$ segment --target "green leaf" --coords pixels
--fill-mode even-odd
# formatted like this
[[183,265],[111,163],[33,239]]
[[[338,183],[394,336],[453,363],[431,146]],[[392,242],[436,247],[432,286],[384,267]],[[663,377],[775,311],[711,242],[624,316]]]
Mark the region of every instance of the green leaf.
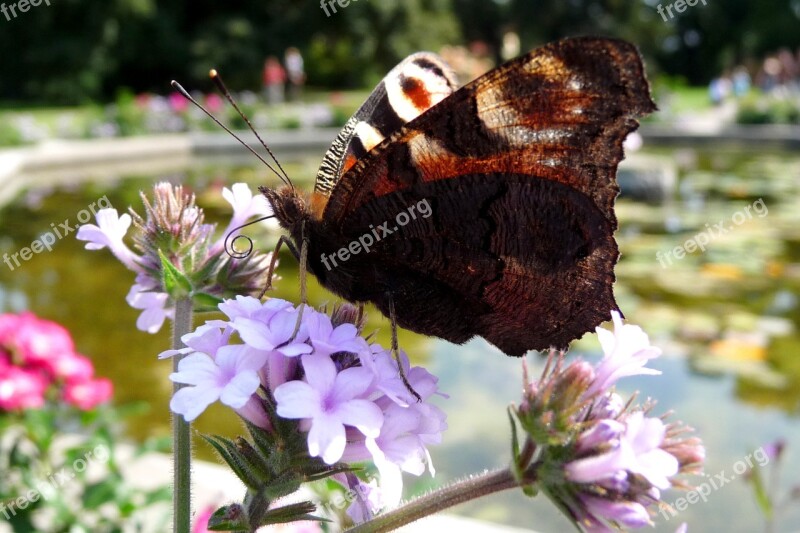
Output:
[[193,287],[190,280],[179,270],[171,262],[163,253],[159,248],[159,256],[161,260],[161,270],[163,278],[164,287],[167,293],[174,299],[178,299],[184,296],[192,294]]
[[761,469],[757,468],[751,469],[750,478],[750,482],[752,483],[756,500],[757,503],[765,517],[770,518],[773,516],[774,507],[771,499],[761,474]]
[[135,449],[134,457],[140,457],[151,452],[157,452],[168,453],[172,447],[172,436],[162,436],[160,437],[152,437],[147,439]]
[[296,521],[305,521],[310,520],[327,522],[329,520],[311,515],[316,509],[316,505],[309,501],[302,502],[291,504],[278,508],[270,510],[255,524],[259,527],[267,525],[271,525],[291,522]]
[[194,294],[193,298],[194,308],[196,312],[210,311],[214,311],[218,309],[218,305],[224,301],[222,298],[208,293],[199,292]]
[[163,502],[168,502],[172,500],[172,488],[168,486],[164,486],[151,491],[145,492],[145,500],[144,505],[148,506],[152,504]]
[[242,458],[233,442],[228,439],[218,436],[210,436],[202,435],[203,439],[211,445],[245,485],[250,488],[258,489],[261,484],[261,480],[250,472],[248,462]]
[[104,481],[97,483],[88,485],[85,490],[83,496],[83,505],[84,509],[96,509],[105,503],[116,500],[117,495],[116,486],[117,480]]
[[520,456],[520,450],[517,427],[515,421],[513,414],[513,407],[509,407],[507,411],[508,416],[511,428],[512,444],[512,459],[515,468],[517,479],[521,479],[520,474],[521,474],[519,462]]

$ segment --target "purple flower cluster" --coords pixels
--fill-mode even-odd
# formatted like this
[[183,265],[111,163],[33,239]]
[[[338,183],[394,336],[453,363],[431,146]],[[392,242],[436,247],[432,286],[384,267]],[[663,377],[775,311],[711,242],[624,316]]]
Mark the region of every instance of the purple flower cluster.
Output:
[[263,303],[256,298],[240,296],[218,305],[228,320],[212,320],[182,338],[187,348],[164,352],[161,357],[184,354],[177,371],[170,376],[171,381],[188,385],[173,395],[170,408],[188,421],[194,420],[211,402],[220,401],[257,426],[269,430],[271,426],[263,401],[271,402],[278,416],[299,421],[299,428],[307,434],[308,453],[329,465],[373,460],[381,475],[381,498],[371,497],[377,508],[396,505],[400,501],[402,487],[401,470],[420,476],[427,468],[434,473],[426,446],[439,443],[446,425],[444,412],[426,401],[437,392],[437,378],[420,367],[410,367],[406,355],[400,352],[408,382],[423,400],[418,402],[403,384],[395,361],[390,352],[361,338],[357,326],[341,317],[354,316],[347,305],[330,316],[306,306],[296,307],[284,300],[270,299]]
[[[214,225],[203,223],[203,211],[194,204],[194,197],[184,193],[180,186],[174,187],[168,183],[160,183],[155,186],[153,203],[144,198],[147,214],[146,221],[134,213],[134,219],[127,213],[119,214],[115,208],[98,210],[96,217],[97,224],[85,224],[78,229],[77,238],[87,242],[85,248],[89,250],[108,248],[123,265],[136,273],[136,280],[126,298],[129,305],[142,311],[137,321],[137,328],[153,334],[159,331],[165,319],[174,317],[174,297],[164,285],[163,256],[167,257],[178,271],[193,283],[192,296],[201,293],[217,296],[233,291],[239,293],[261,288],[258,284],[269,255],[254,254],[244,261],[228,257],[224,250],[224,239],[227,234],[253,217],[267,215],[270,211],[267,203],[254,196],[246,184],[238,183],[222,191],[223,196],[233,207],[233,216],[224,233],[216,240],[212,240]],[[136,227],[134,239],[141,254],[135,253],[123,242],[133,221]]]
[[[516,414],[530,436],[521,457],[534,461],[533,465],[517,463],[518,474],[525,479],[527,469],[546,493],[585,531],[610,531],[614,528],[637,528],[652,524],[650,516],[653,507],[659,503],[661,491],[677,484],[675,476],[682,473],[696,473],[704,460],[704,450],[698,438],[683,437],[689,428],[649,416],[652,405],[641,407],[625,401],[611,389],[620,377],[661,373],[643,366],[651,359],[660,355],[660,350],[650,345],[647,335],[637,326],[623,324],[619,313],[613,312],[614,332],[596,328],[605,357],[595,367],[581,360],[562,369],[563,356],[552,356],[541,380],[527,383],[525,397]],[[556,465],[560,475],[541,476],[541,467]]]

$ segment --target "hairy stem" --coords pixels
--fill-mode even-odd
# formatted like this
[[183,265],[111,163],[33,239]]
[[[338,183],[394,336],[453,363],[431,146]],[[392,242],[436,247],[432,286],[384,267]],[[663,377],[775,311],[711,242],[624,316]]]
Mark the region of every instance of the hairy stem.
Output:
[[[173,533],[189,533],[191,528],[191,493],[190,485],[191,453],[191,445],[190,424],[180,415],[172,414],[173,444]],[[173,349],[180,349],[184,347],[181,337],[190,332],[192,324],[192,301],[190,296],[176,300],[175,318],[173,324],[173,334],[172,345]],[[177,372],[179,363],[184,354],[173,355],[173,371]],[[173,394],[183,387],[183,384],[173,383]]]
[[378,516],[372,520],[349,529],[348,533],[377,533],[390,531],[422,518],[439,512],[459,504],[491,494],[517,487],[518,483],[510,469],[506,468],[491,471],[459,481],[430,493],[419,497],[396,509]]

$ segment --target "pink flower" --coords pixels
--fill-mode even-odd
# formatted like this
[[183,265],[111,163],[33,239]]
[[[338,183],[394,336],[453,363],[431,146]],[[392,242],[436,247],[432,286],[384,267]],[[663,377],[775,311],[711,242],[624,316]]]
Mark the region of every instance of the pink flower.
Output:
[[215,511],[216,506],[210,505],[201,510],[197,515],[194,524],[192,528],[192,533],[212,533],[208,528],[209,521]]
[[75,383],[89,380],[93,377],[94,369],[92,362],[87,357],[77,354],[70,353],[54,359],[48,365],[48,369],[55,378]]
[[0,347],[4,346],[14,338],[20,322],[20,316],[16,314],[7,313],[0,315]]
[[180,93],[176,92],[171,92],[168,98],[170,107],[174,112],[179,113],[183,112],[189,107],[189,103]]
[[42,407],[45,402],[44,394],[48,385],[47,381],[38,373],[12,366],[0,369],[0,410],[12,410],[33,409]]
[[64,389],[64,400],[82,410],[90,410],[97,406],[110,400],[113,394],[113,384],[108,378],[98,378],[79,382],[67,383]]
[[211,93],[205,96],[205,107],[212,113],[217,113],[222,109],[223,105],[223,101],[221,97],[215,93]]
[[30,313],[24,313],[19,316],[12,342],[12,349],[16,351],[26,365],[48,366],[55,360],[61,357],[74,354],[74,343],[68,331],[62,326],[54,322],[41,319]]

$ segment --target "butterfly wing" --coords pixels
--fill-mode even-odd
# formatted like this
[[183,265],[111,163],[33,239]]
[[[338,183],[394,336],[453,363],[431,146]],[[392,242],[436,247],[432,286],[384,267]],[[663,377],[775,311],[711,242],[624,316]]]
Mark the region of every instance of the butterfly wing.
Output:
[[365,102],[347,122],[323,158],[315,185],[315,193],[327,197],[343,174],[358,160],[389,136],[431,107],[452,94],[457,88],[455,76],[446,64],[438,55],[421,51],[406,58],[384,77]]
[[[609,317],[616,305],[612,290],[618,250],[613,237],[617,224],[612,205],[618,192],[615,176],[625,137],[639,125],[634,118],[654,110],[640,57],[634,46],[618,40],[585,38],[565,40],[542,48],[489,72],[399,129],[348,169],[333,189],[321,221],[347,241],[389,221],[391,231],[346,274],[354,280],[342,293],[354,299],[372,300],[386,314],[392,297],[400,326],[460,343],[476,335],[482,336],[510,355],[520,355],[529,349],[560,348]],[[415,205],[418,211],[428,203],[430,216],[418,216],[401,227],[399,214]]]

